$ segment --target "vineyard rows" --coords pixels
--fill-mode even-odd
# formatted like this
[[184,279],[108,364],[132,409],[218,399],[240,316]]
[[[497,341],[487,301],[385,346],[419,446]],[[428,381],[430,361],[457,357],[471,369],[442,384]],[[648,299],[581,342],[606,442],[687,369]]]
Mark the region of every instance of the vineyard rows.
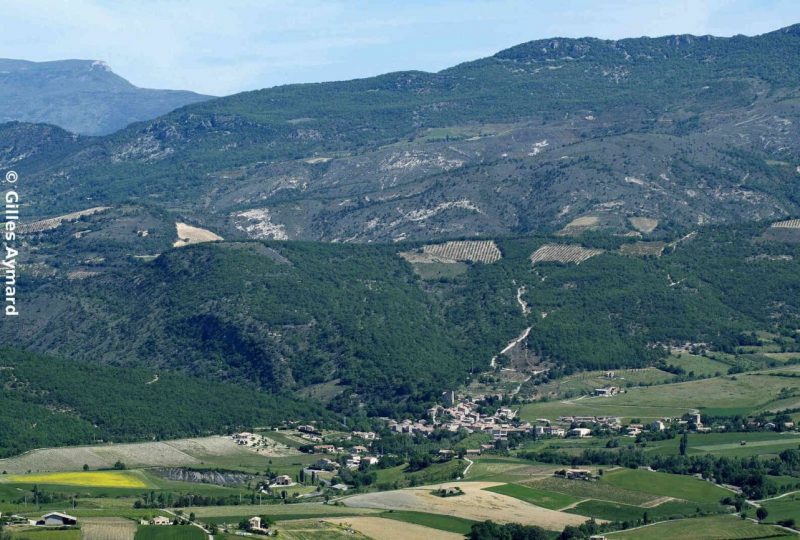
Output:
[[502,256],[500,251],[493,241],[451,241],[443,244],[427,245],[423,247],[424,253],[435,256],[456,261],[467,261],[489,263],[497,262]]
[[58,227],[65,221],[74,221],[84,216],[89,216],[109,209],[109,207],[96,207],[84,210],[26,224],[19,224],[18,229],[20,234],[38,233],[54,229]]
[[800,219],[792,219],[794,220],[789,220],[773,223],[770,227],[777,228],[785,228],[800,229]]
[[536,264],[540,262],[550,262],[573,263],[578,264],[592,257],[603,253],[603,250],[597,249],[590,249],[575,245],[546,244],[537,249],[530,257],[532,264]]

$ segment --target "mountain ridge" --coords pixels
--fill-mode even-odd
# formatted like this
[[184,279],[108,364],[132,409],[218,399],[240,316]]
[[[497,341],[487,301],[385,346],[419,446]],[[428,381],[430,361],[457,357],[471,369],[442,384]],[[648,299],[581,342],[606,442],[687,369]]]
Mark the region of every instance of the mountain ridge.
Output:
[[0,121],[22,121],[53,124],[72,132],[88,135],[106,135],[137,121],[148,120],[185,105],[211,98],[184,90],[167,90],[139,88],[114,72],[104,61],[75,59],[35,62],[24,60],[0,59]]
[[[508,234],[560,229],[576,219],[592,218],[628,234],[627,218],[646,217],[681,226],[715,222],[774,219],[800,214],[800,201],[794,185],[800,152],[798,74],[789,67],[800,54],[794,26],[759,36],[716,39],[633,38],[614,42],[592,40],[594,53],[576,60],[559,60],[539,45],[560,40],[534,41],[433,74],[411,71],[349,81],[283,86],[244,93],[188,106],[151,121],[137,123],[107,137],[77,141],[73,153],[27,158],[24,143],[0,156],[0,163],[21,163],[35,180],[28,197],[31,218],[82,209],[87,198],[110,204],[146,200],[173,208],[228,237],[254,237],[248,230],[281,231],[280,238],[334,241],[383,241]],[[674,48],[673,41],[700,54],[666,55],[655,52]],[[584,48],[580,39],[569,43]]]

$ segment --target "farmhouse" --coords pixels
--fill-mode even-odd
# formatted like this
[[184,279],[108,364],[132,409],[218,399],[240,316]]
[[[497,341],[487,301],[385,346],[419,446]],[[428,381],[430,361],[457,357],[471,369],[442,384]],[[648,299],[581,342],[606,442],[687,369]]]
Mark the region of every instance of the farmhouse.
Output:
[[52,512],[42,516],[42,518],[36,522],[36,525],[43,526],[68,526],[77,524],[77,518],[60,512]]
[[275,477],[270,485],[275,486],[290,486],[294,484],[294,483],[291,477],[287,475],[280,475]]
[[308,466],[308,469],[313,470],[327,471],[331,471],[335,470],[339,467],[338,463],[332,461],[326,458],[323,458]]
[[169,525],[173,524],[169,517],[163,516],[157,516],[153,518],[149,521],[150,526],[151,525],[157,525],[162,526]]
[[570,436],[575,436],[581,438],[589,437],[591,434],[591,430],[587,428],[574,428],[569,431]]
[[250,527],[250,531],[265,534],[269,532],[268,529],[262,526],[262,521],[260,517],[254,516],[248,520]]
[[538,436],[565,437],[566,433],[565,429],[547,425],[549,426],[536,426],[534,429],[534,433]]
[[335,453],[336,449],[335,446],[331,445],[316,445],[312,448],[314,448],[315,453]]
[[359,438],[364,440],[371,441],[378,439],[376,433],[371,431],[369,432],[353,431],[351,434],[352,437]]
[[595,395],[601,397],[610,397],[619,393],[621,388],[613,386],[608,387],[600,388],[595,389]]
[[664,422],[657,420],[651,423],[650,427],[651,431],[664,431],[666,428]]
[[567,479],[571,479],[590,480],[592,477],[591,471],[583,469],[567,469],[564,473],[564,477]]

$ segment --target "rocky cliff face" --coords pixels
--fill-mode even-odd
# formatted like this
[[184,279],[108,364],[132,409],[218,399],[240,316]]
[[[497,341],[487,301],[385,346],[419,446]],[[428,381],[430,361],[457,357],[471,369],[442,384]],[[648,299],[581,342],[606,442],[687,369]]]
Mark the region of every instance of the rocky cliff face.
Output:
[[182,468],[159,468],[151,471],[159,476],[168,480],[197,483],[203,483],[223,486],[234,485],[234,486],[245,485],[255,479],[255,475],[227,471],[197,470]]

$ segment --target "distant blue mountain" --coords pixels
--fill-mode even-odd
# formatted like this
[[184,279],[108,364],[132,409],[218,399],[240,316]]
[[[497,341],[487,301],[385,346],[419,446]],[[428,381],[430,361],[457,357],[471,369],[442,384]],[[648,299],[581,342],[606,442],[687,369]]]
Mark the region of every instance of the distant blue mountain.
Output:
[[75,133],[90,135],[102,135],[114,132],[134,122],[151,119],[188,104],[204,101],[212,97],[185,91],[144,89],[137,87],[114,73],[105,62],[88,60],[68,60],[45,62],[31,62],[22,60],[0,59],[0,122],[18,121],[53,124]]

